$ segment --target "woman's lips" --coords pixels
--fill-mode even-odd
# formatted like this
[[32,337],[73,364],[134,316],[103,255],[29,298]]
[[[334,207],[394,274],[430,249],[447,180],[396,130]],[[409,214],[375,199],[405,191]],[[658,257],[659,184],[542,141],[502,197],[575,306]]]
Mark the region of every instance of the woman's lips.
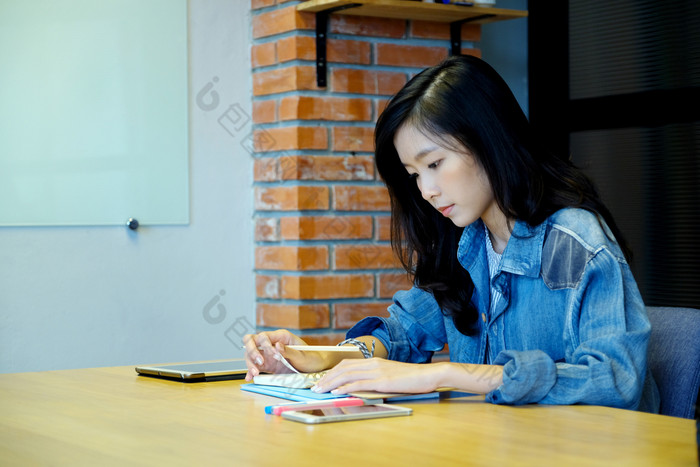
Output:
[[449,215],[452,210],[454,206],[454,204],[453,204],[451,205],[450,205],[438,208],[438,210],[442,215],[446,217],[449,216]]

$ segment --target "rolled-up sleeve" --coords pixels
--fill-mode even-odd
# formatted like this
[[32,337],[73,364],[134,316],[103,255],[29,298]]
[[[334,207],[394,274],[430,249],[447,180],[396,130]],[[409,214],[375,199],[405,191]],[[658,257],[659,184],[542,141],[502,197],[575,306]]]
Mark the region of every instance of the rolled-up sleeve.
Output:
[[430,361],[434,352],[441,351],[446,342],[446,334],[444,326],[444,317],[436,301],[430,293],[415,287],[409,290],[397,292],[394,296],[393,303],[388,309],[390,314],[389,318],[381,317],[368,317],[360,321],[347,332],[346,337],[351,338],[362,336],[371,335],[379,339],[388,351],[388,359],[393,360],[414,363],[424,363]]
[[539,350],[531,350],[529,351],[501,351],[493,363],[497,365],[503,365],[503,384],[498,388],[487,395],[486,400],[498,404],[520,404],[541,401],[556,383],[557,377],[556,365],[547,354]]

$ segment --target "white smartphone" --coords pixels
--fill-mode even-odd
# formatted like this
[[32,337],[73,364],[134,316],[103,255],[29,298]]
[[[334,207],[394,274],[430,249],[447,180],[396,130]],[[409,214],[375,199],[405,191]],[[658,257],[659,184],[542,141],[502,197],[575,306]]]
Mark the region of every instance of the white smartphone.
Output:
[[281,414],[283,418],[309,424],[313,424],[364,419],[388,417],[411,415],[412,409],[395,405],[381,404],[344,407],[324,408],[301,410],[286,411]]

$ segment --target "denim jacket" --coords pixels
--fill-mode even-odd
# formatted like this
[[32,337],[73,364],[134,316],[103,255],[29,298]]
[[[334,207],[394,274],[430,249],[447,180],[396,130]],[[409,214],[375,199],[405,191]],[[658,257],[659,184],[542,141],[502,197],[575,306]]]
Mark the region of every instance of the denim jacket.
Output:
[[[416,287],[395,294],[389,318],[377,317],[365,318],[348,331],[347,336],[374,335],[386,346],[389,359],[417,363],[430,362],[433,354],[448,345],[451,362],[503,364],[503,384],[486,396],[488,401],[507,404],[541,403],[546,404],[593,404],[658,412],[658,392],[645,364],[650,327],[643,302],[635,281],[620,249],[607,228],[595,215],[585,210],[568,208],[556,212],[540,225],[532,227],[521,221],[516,222],[492,284],[489,277],[483,223],[479,220],[464,229],[458,248],[458,260],[471,276],[475,289],[471,300],[479,314],[477,334],[466,337],[455,328],[452,318],[443,314],[432,294]],[[503,294],[493,315],[489,314],[490,285]]]

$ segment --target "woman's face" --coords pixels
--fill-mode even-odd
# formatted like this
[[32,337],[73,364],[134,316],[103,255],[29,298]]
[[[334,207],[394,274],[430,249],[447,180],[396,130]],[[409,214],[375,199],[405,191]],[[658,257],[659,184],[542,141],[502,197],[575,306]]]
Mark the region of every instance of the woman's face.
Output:
[[489,225],[489,219],[500,214],[488,179],[483,169],[468,151],[460,152],[445,148],[430,139],[412,125],[404,124],[396,133],[394,143],[402,163],[410,175],[414,177],[423,198],[457,226],[466,227],[481,217]]

